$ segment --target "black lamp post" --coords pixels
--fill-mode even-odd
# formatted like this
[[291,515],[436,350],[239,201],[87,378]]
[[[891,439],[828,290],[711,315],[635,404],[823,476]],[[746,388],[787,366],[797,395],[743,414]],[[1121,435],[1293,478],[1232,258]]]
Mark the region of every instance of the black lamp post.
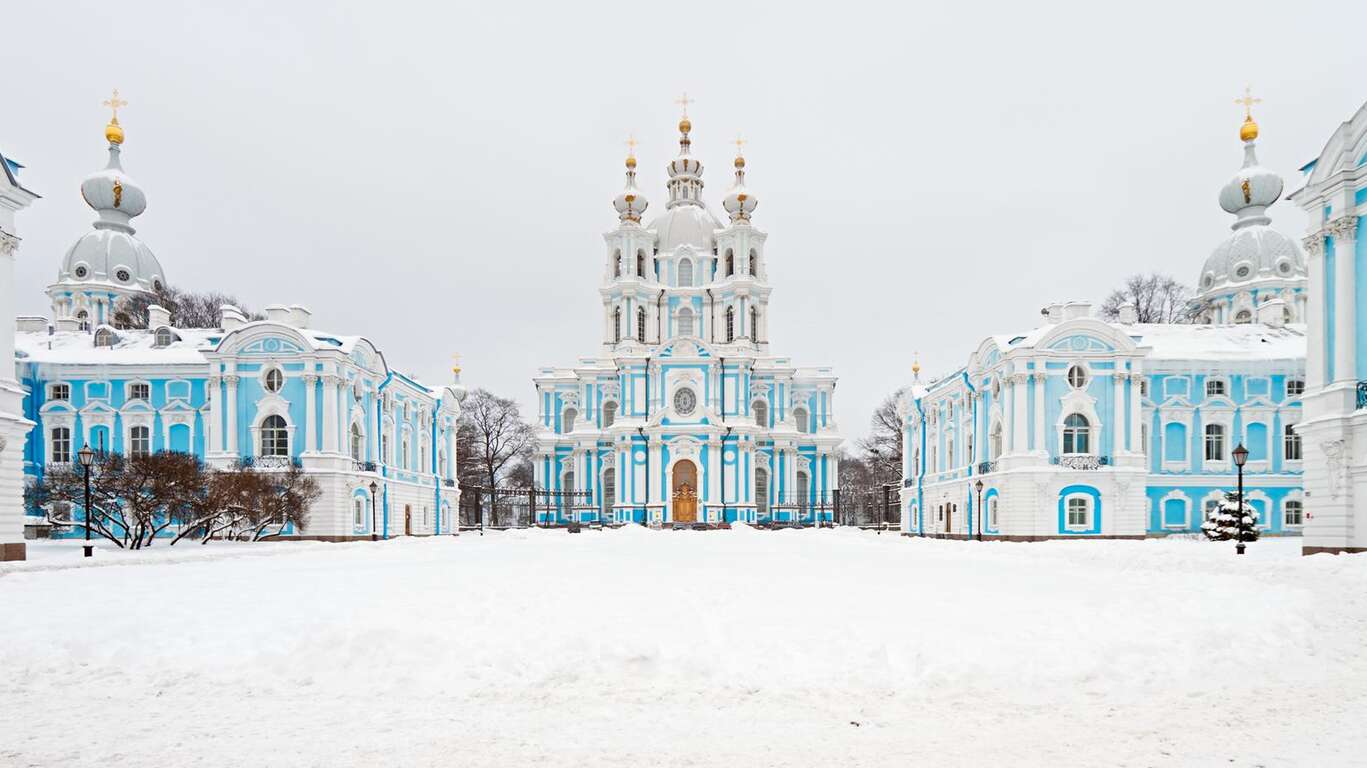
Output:
[[1241,555],[1245,553],[1244,533],[1244,512],[1243,469],[1250,453],[1241,443],[1232,452],[1233,459],[1238,471],[1238,501],[1239,505],[1238,516],[1238,531],[1236,541],[1236,554]]
[[378,541],[376,507],[376,498],[378,490],[378,485],[372,481],[369,485],[372,503],[372,510],[371,541]]
[[91,557],[93,553],[93,545],[91,541],[91,506],[90,473],[95,457],[95,452],[87,445],[78,450],[78,460],[83,468],[84,480],[84,515],[85,541],[83,545],[84,557]]
[[977,494],[978,506],[978,512],[979,524],[976,537],[978,541],[982,541],[982,531],[985,518],[982,502],[982,495],[984,488],[984,482],[979,478],[974,485]]

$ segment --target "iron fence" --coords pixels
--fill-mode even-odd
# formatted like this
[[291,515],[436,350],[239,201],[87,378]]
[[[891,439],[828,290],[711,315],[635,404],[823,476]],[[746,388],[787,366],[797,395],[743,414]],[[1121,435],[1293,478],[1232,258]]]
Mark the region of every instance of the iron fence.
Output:
[[459,527],[464,530],[504,529],[576,523],[599,523],[592,492],[586,491],[568,491],[533,488],[513,488],[465,486],[461,490]]

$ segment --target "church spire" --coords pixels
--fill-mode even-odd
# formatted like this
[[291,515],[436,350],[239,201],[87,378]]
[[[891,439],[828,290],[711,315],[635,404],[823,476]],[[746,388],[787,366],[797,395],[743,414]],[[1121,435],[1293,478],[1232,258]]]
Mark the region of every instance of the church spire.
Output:
[[634,152],[637,143],[634,137],[629,137],[626,143],[628,150],[628,155],[625,161],[626,175],[625,186],[623,190],[614,200],[613,204],[619,215],[620,221],[624,224],[639,224],[643,213],[648,206],[648,202],[643,194],[638,190],[636,182],[636,168],[637,162]]
[[1283,190],[1283,181],[1279,174],[1259,165],[1255,149],[1255,141],[1259,135],[1259,128],[1251,113],[1251,106],[1262,101],[1251,96],[1251,88],[1246,88],[1244,96],[1234,101],[1245,109],[1245,118],[1240,128],[1239,135],[1244,144],[1244,161],[1241,169],[1220,191],[1220,205],[1226,211],[1238,217],[1232,228],[1237,230],[1253,224],[1269,224],[1270,220],[1266,213],[1267,208],[1279,199]]
[[681,98],[675,101],[683,110],[678,126],[680,132],[679,155],[667,165],[669,198],[666,208],[673,208],[680,205],[689,205],[702,206],[701,194],[703,187],[701,176],[703,168],[701,163],[690,156],[691,143],[690,136],[692,125],[687,113],[687,106],[694,102],[684,93]]
[[730,216],[732,222],[737,224],[748,222],[751,214],[757,206],[758,200],[748,189],[745,184],[745,169],[746,163],[742,151],[744,140],[738,136],[734,143],[738,150],[734,161],[735,173],[735,180],[723,201],[723,206]]

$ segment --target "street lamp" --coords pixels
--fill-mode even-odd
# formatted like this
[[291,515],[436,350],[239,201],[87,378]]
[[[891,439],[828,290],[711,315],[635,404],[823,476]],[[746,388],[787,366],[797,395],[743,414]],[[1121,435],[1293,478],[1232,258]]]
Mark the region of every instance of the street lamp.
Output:
[[369,485],[372,503],[371,540],[376,541],[378,540],[376,508],[376,498],[378,490],[378,486],[373,480]]
[[84,515],[85,541],[83,545],[84,557],[90,558],[93,554],[93,545],[91,541],[91,507],[90,470],[95,460],[95,452],[86,444],[78,452],[78,460],[83,468],[84,480]]
[[1245,553],[1244,533],[1244,512],[1243,469],[1250,453],[1241,443],[1232,451],[1232,457],[1238,471],[1238,531],[1236,541],[1236,554],[1241,555]]
[[982,480],[978,479],[974,486],[977,494],[979,525],[977,529],[977,540],[982,542],[982,531],[985,518],[982,503],[982,495],[984,488],[984,484]]

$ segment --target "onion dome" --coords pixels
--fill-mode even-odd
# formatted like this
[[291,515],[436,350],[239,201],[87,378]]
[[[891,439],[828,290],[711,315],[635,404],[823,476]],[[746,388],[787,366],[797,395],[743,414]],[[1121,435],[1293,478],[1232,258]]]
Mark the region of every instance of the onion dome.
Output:
[[736,177],[734,182],[723,200],[723,207],[730,216],[732,223],[748,222],[751,214],[758,205],[758,199],[748,189],[745,184],[745,160],[740,151],[743,141],[737,138],[736,143],[738,152],[734,162]]
[[627,145],[631,148],[625,162],[626,172],[625,188],[614,200],[613,205],[623,223],[634,223],[639,224],[642,214],[648,206],[648,201],[638,188],[636,182],[636,167],[637,163],[634,153],[635,140],[629,140]]
[[701,177],[703,166],[701,162],[690,156],[691,144],[690,134],[692,125],[686,111],[687,105],[690,101],[685,94],[678,102],[683,106],[684,111],[678,124],[680,135],[678,156],[669,163],[666,170],[669,177],[667,184],[670,196],[666,207],[672,208],[681,205],[702,205],[701,196],[703,185]]

